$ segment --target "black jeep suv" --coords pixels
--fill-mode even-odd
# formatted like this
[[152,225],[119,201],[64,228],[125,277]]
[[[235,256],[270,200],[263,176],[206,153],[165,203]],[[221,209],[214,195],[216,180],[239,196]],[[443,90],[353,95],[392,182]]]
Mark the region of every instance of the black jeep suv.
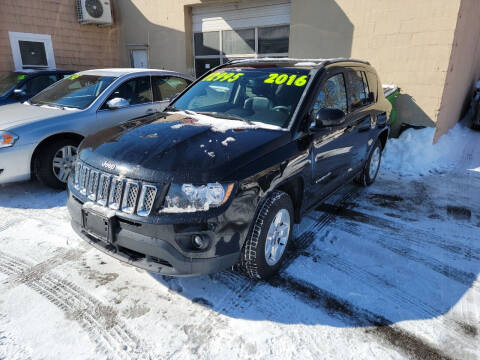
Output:
[[121,260],[150,271],[176,276],[197,275],[219,271],[237,264],[250,277],[260,279],[268,277],[278,270],[285,255],[285,249],[292,240],[293,223],[298,223],[303,215],[342,185],[354,179],[366,187],[374,182],[389,132],[387,121],[392,107],[385,98],[375,70],[366,62],[348,59],[321,60],[273,59],[235,61],[219,66],[197,80],[178,96],[164,112],[138,118],[88,137],[81,144],[75,170],[69,181],[68,206],[75,231],[95,247]]

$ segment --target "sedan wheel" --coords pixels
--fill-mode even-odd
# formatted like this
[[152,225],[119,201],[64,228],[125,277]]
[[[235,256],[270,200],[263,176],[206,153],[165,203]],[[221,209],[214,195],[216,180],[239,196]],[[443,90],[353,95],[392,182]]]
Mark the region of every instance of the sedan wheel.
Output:
[[77,147],[72,145],[68,145],[61,148],[55,153],[52,164],[53,168],[53,172],[57,179],[64,183],[66,183],[70,174],[71,170],[77,154]]

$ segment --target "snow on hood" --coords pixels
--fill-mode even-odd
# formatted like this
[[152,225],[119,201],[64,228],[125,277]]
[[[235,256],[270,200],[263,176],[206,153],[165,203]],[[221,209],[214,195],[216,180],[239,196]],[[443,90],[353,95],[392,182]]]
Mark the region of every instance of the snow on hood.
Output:
[[189,125],[197,125],[210,126],[212,131],[224,133],[229,130],[240,129],[264,129],[286,131],[288,130],[275,125],[266,124],[261,122],[254,122],[248,123],[244,121],[238,120],[228,119],[224,119],[208,116],[208,115],[188,113],[181,111],[177,111],[175,112],[168,112],[168,114],[181,114],[189,118],[194,120],[194,122],[190,124],[188,123],[182,123],[170,126],[173,129],[178,129],[184,126]]
[[389,139],[383,156],[382,165],[383,171],[386,171],[404,176],[420,176],[442,172],[449,170],[473,170],[480,166],[480,150],[473,150],[472,154],[465,154],[464,147],[458,145],[463,144],[480,144],[480,133],[472,130],[459,123],[446,134],[442,136],[436,144],[432,144],[435,132],[435,128],[427,128],[419,130],[411,129],[406,130],[398,139]]

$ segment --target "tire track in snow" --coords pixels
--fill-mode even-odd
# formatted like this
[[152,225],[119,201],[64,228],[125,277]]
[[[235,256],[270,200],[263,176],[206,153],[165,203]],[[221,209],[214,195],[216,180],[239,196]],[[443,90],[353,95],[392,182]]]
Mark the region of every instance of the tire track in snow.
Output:
[[[97,351],[108,358],[123,359],[148,359],[152,358],[148,352],[148,348],[137,338],[117,316],[117,312],[113,307],[105,305],[69,281],[48,272],[53,268],[63,262],[58,255],[51,259],[37,265],[31,265],[18,258],[0,252],[0,272],[10,276],[2,282],[7,288],[23,284],[40,294],[65,313],[66,317],[79,323],[97,347]],[[79,255],[67,254],[65,261],[69,261]]]
[[[383,287],[383,289],[388,288],[388,291],[383,291],[383,295],[392,300],[394,304],[398,305],[402,308],[409,308],[420,309],[423,316],[428,316],[435,323],[435,327],[444,329],[446,334],[452,330],[459,335],[451,338],[455,341],[461,343],[466,347],[473,346],[462,336],[465,330],[455,319],[445,317],[441,320],[437,317],[445,312],[425,302],[414,293],[410,293],[397,287],[386,279],[376,274],[365,270],[355,264],[328,251],[328,249],[322,249],[321,254],[305,254],[306,257],[310,257],[314,261],[319,262],[345,274],[357,282],[363,283],[375,291],[381,292]],[[421,314],[415,313],[415,317]],[[383,316],[388,318],[388,314]]]
[[378,339],[389,344],[408,356],[409,358],[421,360],[453,360],[425,341],[410,333],[391,324],[389,320],[375,313],[357,306],[344,299],[304,281],[299,280],[289,276],[281,275],[275,277],[270,280],[270,284],[292,294],[294,296],[306,303],[316,308],[326,310],[329,315],[343,322],[347,325],[363,327],[367,327],[365,333],[373,335]]
[[[386,220],[370,215],[366,215],[356,211],[336,206],[322,206],[323,210],[350,221],[358,222],[366,224],[376,228],[392,230],[393,233],[389,236],[388,240],[392,240],[397,244],[392,244],[388,242],[381,241],[377,238],[366,237],[365,240],[369,240],[398,255],[415,262],[420,263],[434,271],[438,272],[446,277],[458,282],[469,287],[477,287],[474,283],[477,275],[471,272],[465,271],[452,266],[427,255],[428,251],[422,253],[401,244],[409,242],[419,246],[421,242],[413,240],[422,233],[416,229],[411,232],[404,227],[400,229],[396,227]],[[359,236],[354,229],[346,227],[343,230]],[[398,240],[394,232],[400,232],[411,236],[403,236]],[[472,253],[479,252],[473,248]],[[451,252],[451,249],[445,248],[443,249]],[[428,239],[431,234],[424,239]]]

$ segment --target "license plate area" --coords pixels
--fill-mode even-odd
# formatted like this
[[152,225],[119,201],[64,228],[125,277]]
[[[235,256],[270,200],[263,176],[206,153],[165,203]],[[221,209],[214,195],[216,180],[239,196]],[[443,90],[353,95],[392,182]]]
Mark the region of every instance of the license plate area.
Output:
[[113,229],[114,223],[113,218],[86,208],[82,209],[82,227],[85,232],[91,236],[106,243],[113,243]]

